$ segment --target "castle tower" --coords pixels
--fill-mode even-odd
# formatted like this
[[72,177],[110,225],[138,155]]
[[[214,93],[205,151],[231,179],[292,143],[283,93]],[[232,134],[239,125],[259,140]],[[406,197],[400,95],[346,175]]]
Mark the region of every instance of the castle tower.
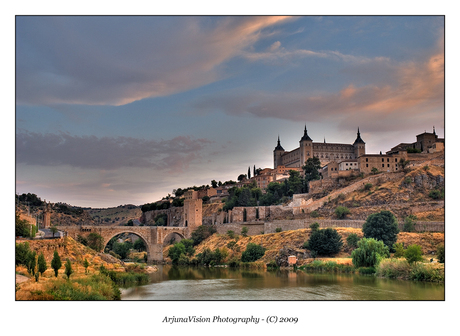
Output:
[[361,138],[359,128],[358,126],[357,138],[353,144],[354,148],[354,152],[357,159],[360,156],[365,154],[365,143]]
[[278,140],[277,145],[274,150],[274,168],[275,170],[278,166],[283,164],[282,161],[282,155],[283,155],[285,151],[283,147],[280,144],[280,139],[278,135]]
[[308,159],[313,157],[313,150],[312,139],[308,136],[306,126],[305,124],[304,134],[300,140],[300,167],[302,167]]

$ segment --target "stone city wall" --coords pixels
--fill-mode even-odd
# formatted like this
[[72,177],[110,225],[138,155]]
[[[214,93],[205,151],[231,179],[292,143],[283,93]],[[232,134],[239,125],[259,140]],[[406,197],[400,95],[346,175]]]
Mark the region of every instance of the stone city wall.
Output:
[[167,214],[167,226],[172,226],[177,227],[182,225],[183,207],[172,207],[168,209],[147,211],[143,213],[141,218],[143,224],[148,225],[154,225],[154,220],[158,215],[163,214]]

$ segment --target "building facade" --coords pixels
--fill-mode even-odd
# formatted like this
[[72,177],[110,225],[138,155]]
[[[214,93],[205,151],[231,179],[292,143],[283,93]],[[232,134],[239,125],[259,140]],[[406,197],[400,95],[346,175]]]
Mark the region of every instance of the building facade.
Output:
[[309,158],[317,157],[321,161],[321,166],[325,166],[330,162],[339,162],[345,160],[355,160],[360,156],[365,154],[365,142],[361,139],[359,129],[358,127],[357,137],[353,144],[327,143],[324,139],[324,142],[315,142],[309,137],[305,125],[304,134],[299,142],[299,147],[291,151],[285,151],[283,147],[281,146],[279,136],[277,145],[274,150],[274,169],[282,165],[287,171],[291,168],[301,168]]

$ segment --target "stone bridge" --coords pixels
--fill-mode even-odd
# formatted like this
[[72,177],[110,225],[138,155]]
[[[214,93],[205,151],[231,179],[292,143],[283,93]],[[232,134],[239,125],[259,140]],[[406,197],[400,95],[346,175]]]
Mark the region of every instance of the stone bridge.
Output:
[[58,230],[66,232],[66,234],[74,239],[76,239],[78,235],[85,237],[94,232],[102,236],[104,241],[103,244],[105,249],[106,244],[115,236],[124,233],[130,233],[139,236],[144,242],[147,248],[147,257],[149,262],[158,262],[163,261],[163,250],[164,242],[167,241],[176,235],[180,235],[181,239],[190,238],[191,234],[191,227],[145,226],[93,226],[83,225],[81,226],[57,226]]

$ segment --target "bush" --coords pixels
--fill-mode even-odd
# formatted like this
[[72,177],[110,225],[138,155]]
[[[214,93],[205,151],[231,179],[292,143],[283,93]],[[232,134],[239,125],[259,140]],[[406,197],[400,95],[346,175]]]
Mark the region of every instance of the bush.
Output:
[[168,250],[168,257],[171,258],[173,265],[177,265],[181,255],[185,255],[185,250],[186,252],[185,246],[180,242],[175,244]]
[[399,258],[404,257],[405,250],[404,249],[403,243],[396,243],[394,244],[393,245],[393,249],[395,252],[393,256],[396,258]]
[[404,278],[404,279],[408,278],[411,270],[409,263],[403,259],[385,259],[380,262],[376,270],[377,276],[389,278]]
[[70,279],[70,276],[73,272],[70,260],[68,258],[65,264],[65,273],[68,279]]
[[265,248],[264,248],[260,245],[253,243],[249,243],[246,248],[246,249],[242,254],[241,261],[244,262],[252,262],[257,260],[261,258],[265,253]]
[[409,216],[405,218],[405,220],[403,228],[403,232],[415,232],[415,223],[412,216]]
[[444,244],[439,244],[437,248],[437,258],[439,263],[445,263],[445,249]]
[[359,268],[358,269],[358,273],[361,275],[367,275],[374,274],[376,273],[376,269],[373,267],[361,267]]
[[440,190],[434,190],[430,191],[430,192],[428,196],[433,199],[442,199],[443,197],[443,196]]
[[356,248],[358,247],[358,243],[359,239],[358,235],[354,233],[352,233],[347,237],[346,242],[347,240],[347,245],[351,248]]
[[91,232],[87,237],[87,246],[98,252],[100,252],[103,248],[104,247],[103,244],[104,240],[102,236],[94,232]]
[[315,210],[311,212],[310,215],[311,217],[315,218],[319,217],[319,212]]
[[46,261],[44,256],[43,253],[40,253],[38,257],[38,271],[43,277],[43,273],[46,271],[47,267]]
[[215,227],[215,226],[200,225],[197,229],[193,231],[191,235],[191,239],[193,240],[193,246],[195,246],[199,244],[204,240],[209,237],[217,231]]
[[28,255],[30,251],[29,242],[25,242],[23,243],[16,244],[15,249],[15,264],[18,265],[27,265]]
[[309,225],[311,226],[309,226],[312,231],[312,232],[318,230],[320,226],[319,223],[315,222],[311,224]]
[[328,229],[317,230],[312,233],[307,243],[308,249],[311,251],[315,251],[317,256],[318,255],[333,256],[339,252],[343,245],[342,239],[336,230],[330,228],[326,228]]
[[246,226],[244,226],[241,231],[241,235],[244,237],[247,237],[248,229]]
[[413,264],[414,262],[421,261],[423,260],[421,246],[414,244],[413,245],[409,245],[404,253],[404,256],[409,263],[409,264]]
[[350,212],[350,210],[346,207],[342,206],[338,206],[335,210],[335,215],[336,215],[338,219],[344,219]]
[[370,183],[366,183],[364,186],[364,190],[370,190],[372,186],[372,184]]
[[51,266],[53,269],[55,273],[55,277],[59,276],[58,275],[58,272],[60,268],[62,265],[60,257],[57,251],[55,249],[54,253],[53,258],[51,262]]
[[397,239],[397,234],[399,233],[398,224],[396,219],[394,215],[389,211],[384,210],[378,213],[372,214],[368,217],[363,225],[362,230],[365,238],[373,238],[382,241],[388,248],[392,249],[393,245]]
[[235,237],[234,231],[230,230],[228,230],[227,233],[228,237],[232,239]]
[[411,280],[420,281],[435,282],[444,281],[444,274],[442,274],[440,270],[434,268],[432,264],[416,263],[418,264],[415,264],[410,273],[409,278]]
[[355,267],[374,267],[378,265],[382,259],[389,257],[389,252],[388,247],[384,245],[384,243],[373,238],[362,238],[358,243],[358,248],[353,251],[351,255],[352,257],[352,261]]
[[279,227],[275,229],[275,232],[280,233],[278,232],[282,232],[282,228],[279,228]]

